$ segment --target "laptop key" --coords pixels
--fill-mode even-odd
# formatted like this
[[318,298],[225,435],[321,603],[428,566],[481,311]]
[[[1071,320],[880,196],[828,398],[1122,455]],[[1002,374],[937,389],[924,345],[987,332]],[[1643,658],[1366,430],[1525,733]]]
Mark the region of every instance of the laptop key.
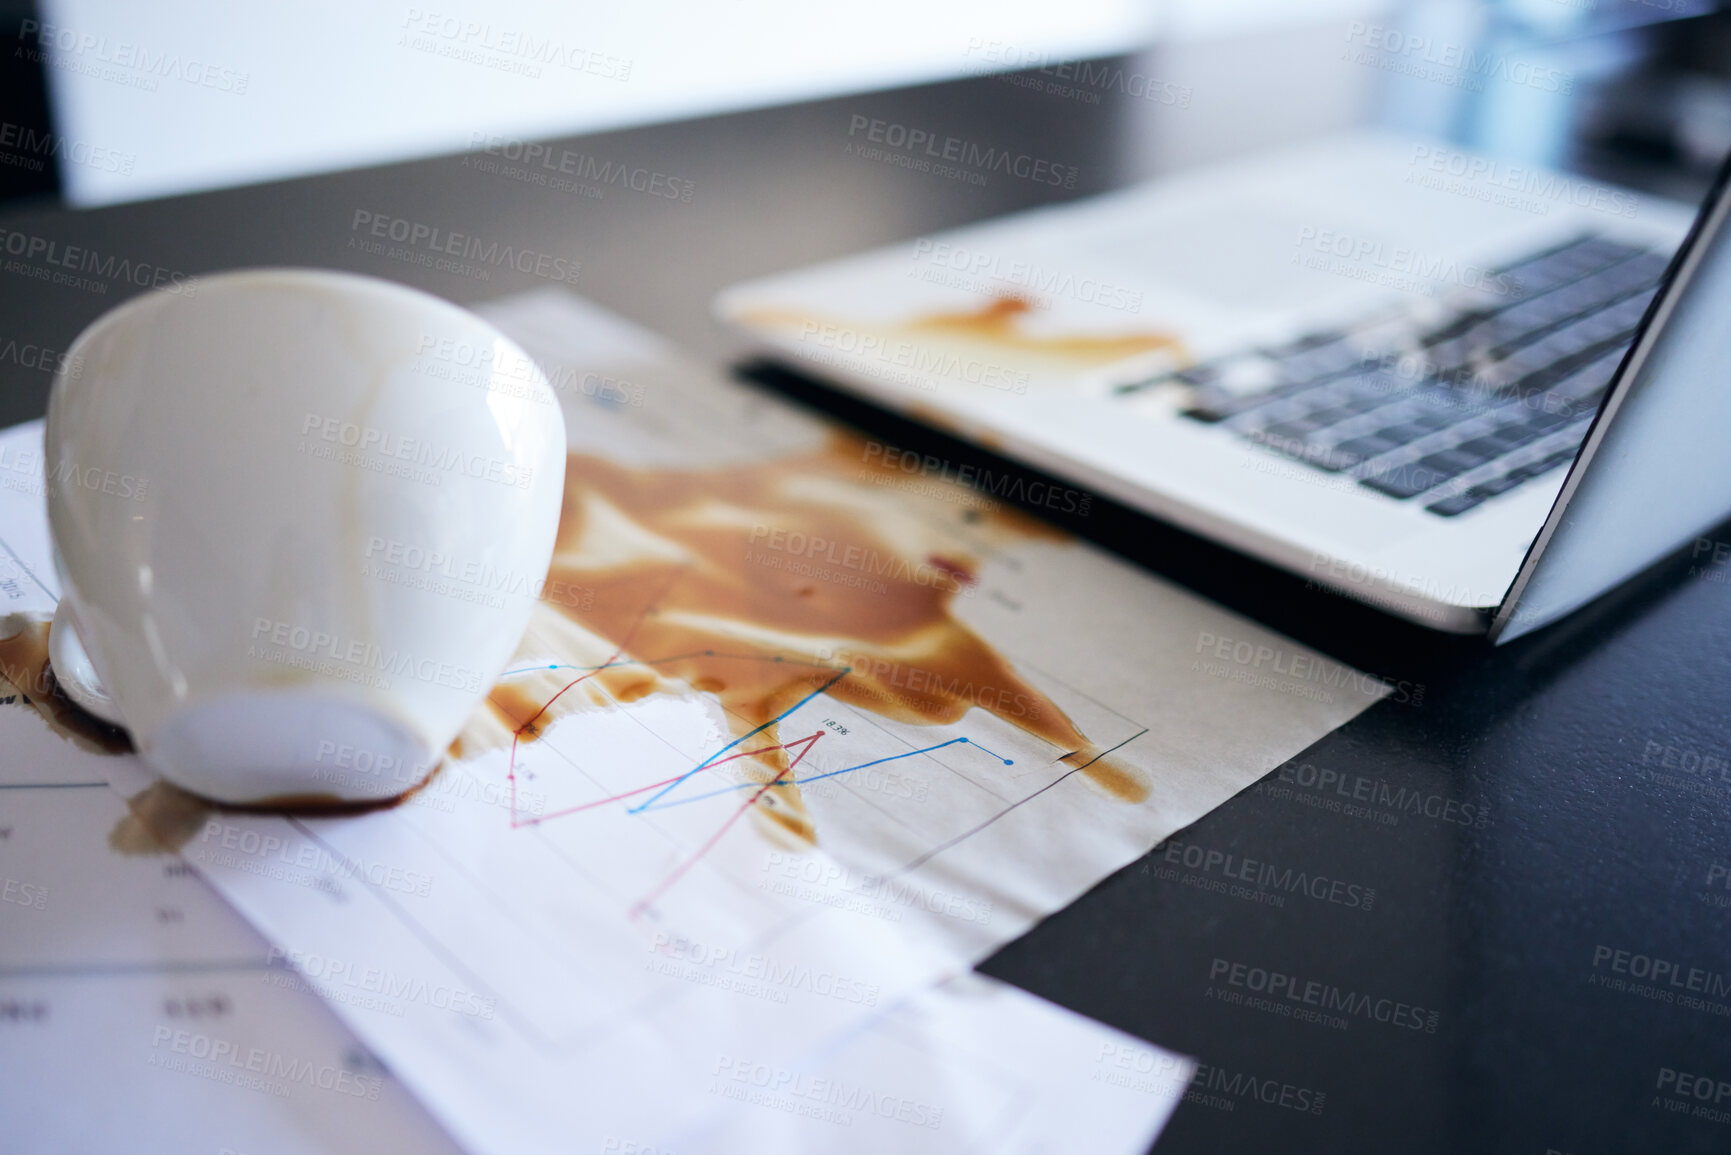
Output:
[[1523,415],[1512,422],[1510,427],[1531,434],[1530,440],[1551,432],[1578,419],[1579,415],[1573,412],[1538,412]]
[[1410,420],[1399,424],[1391,425],[1377,430],[1371,435],[1380,439],[1392,442],[1396,445],[1404,445],[1435,432],[1443,426],[1426,421]]
[[1284,373],[1292,380],[1319,381],[1323,378],[1336,376],[1361,365],[1366,359],[1362,352],[1346,341],[1280,356],[1277,362]]
[[1361,485],[1397,499],[1406,499],[1429,490],[1446,480],[1446,475],[1411,462],[1374,473],[1359,480]]
[[1468,492],[1475,493],[1483,499],[1495,496],[1514,488],[1520,484],[1523,478],[1517,478],[1507,474],[1503,474],[1474,485]]
[[1184,416],[1209,423],[1215,423],[1246,412],[1266,404],[1275,398],[1269,395],[1239,395],[1214,387],[1209,387],[1197,391],[1191,405],[1182,412]]
[[1425,506],[1427,511],[1447,517],[1452,517],[1476,507],[1484,501],[1488,495],[1478,495],[1475,490],[1470,489]]
[[[1471,455],[1481,463],[1502,455],[1514,447],[1510,439],[1500,437],[1496,431],[1460,443],[1454,451]],[[1520,436],[1525,434],[1511,430],[1511,435]]]
[[[1390,370],[1389,358],[1366,353],[1349,333],[1324,332],[1167,376],[1195,387],[1186,417],[1219,423],[1268,449],[1332,472],[1354,469],[1361,485],[1399,500],[1423,494],[1562,429],[1590,413],[1611,377],[1667,263],[1661,256],[1588,235],[1505,267],[1506,281],[1495,299],[1463,299],[1464,310],[1418,338],[1433,368],[1429,376],[1416,381]],[[1453,517],[1572,458],[1571,446],[1432,501],[1426,508]],[[1467,440],[1379,469],[1368,464],[1468,421],[1477,427]],[[1256,380],[1237,381],[1239,362],[1255,362]]]
[[1333,447],[1336,451],[1344,455],[1366,460],[1398,448],[1407,442],[1383,437],[1377,432],[1342,441]]
[[1516,468],[1508,472],[1478,483],[1463,491],[1426,506],[1426,510],[1450,518],[1473,508],[1487,500],[1515,488],[1524,482],[1551,470],[1574,456],[1575,449],[1560,449],[1539,460]]
[[1524,481],[1549,472],[1565,462],[1572,461],[1576,454],[1576,449],[1572,447],[1567,449],[1557,450],[1542,458],[1515,468],[1509,472],[1508,476]]
[[1256,439],[1269,442],[1304,442],[1314,433],[1325,426],[1301,419],[1271,424],[1252,434]]
[[1508,452],[1532,442],[1542,435],[1540,431],[1523,424],[1510,422],[1497,428],[1475,440],[1480,441],[1493,441],[1499,447],[1497,455]]
[[1498,455],[1497,451],[1475,453],[1458,446],[1427,455],[1416,462],[1420,468],[1435,471],[1444,479],[1451,478],[1483,464]]

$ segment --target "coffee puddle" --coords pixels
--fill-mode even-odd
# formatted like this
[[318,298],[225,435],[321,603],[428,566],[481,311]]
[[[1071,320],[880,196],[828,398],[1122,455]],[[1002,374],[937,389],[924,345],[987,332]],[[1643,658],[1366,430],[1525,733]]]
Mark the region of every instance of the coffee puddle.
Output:
[[[127,802],[130,812],[109,834],[109,847],[116,852],[129,855],[175,854],[197,834],[209,816],[216,813],[270,812],[322,816],[357,813],[399,805],[426,787],[439,773],[442,763],[425,779],[402,794],[381,801],[351,802],[324,793],[276,797],[245,805],[219,804],[159,780]],[[88,752],[103,754],[129,753],[134,749],[127,731],[95,717],[71,700],[57,684],[49,658],[50,621],[30,620],[14,635],[0,639],[0,677],[18,690],[25,704],[36,709],[54,732]]]
[[1116,361],[1161,350],[1182,354],[1184,344],[1172,334],[1151,332],[1104,334],[1039,334],[1027,332],[1020,321],[1035,311],[1034,303],[1017,296],[998,296],[977,310],[930,313],[902,323],[901,328],[911,332],[970,338],[1029,352],[1091,363]]
[[[695,690],[717,698],[733,736],[759,752],[732,764],[766,786],[750,810],[766,834],[804,844],[818,835],[791,774],[788,748],[822,726],[821,704],[800,712],[789,744],[778,719],[819,693],[888,720],[919,725],[954,725],[976,706],[1052,746],[1055,756],[1106,795],[1129,804],[1145,800],[1150,787],[1143,773],[1104,755],[1053,702],[952,612],[959,598],[977,596],[977,576],[987,559],[1016,542],[1069,540],[1057,530],[956,483],[922,478],[918,489],[860,438],[837,434],[816,452],[768,461],[704,469],[636,469],[584,454],[570,455],[555,557],[519,653],[538,668],[500,680],[452,747],[454,757],[536,740],[554,720],[581,708]],[[140,795],[110,840],[115,849],[136,853],[178,850],[218,810],[349,814],[398,805],[425,783],[385,802],[348,803],[327,795],[272,799],[249,807],[220,806],[160,782]],[[84,713],[55,687],[47,656],[48,623],[35,623],[0,644],[0,673],[15,683],[58,732],[88,749],[115,754],[132,748],[125,733]]]
[[59,734],[86,750],[103,753],[119,753],[132,750],[132,745],[126,731],[94,717],[73,702],[58,685],[50,667],[48,641],[51,623],[32,619],[17,633],[0,640],[0,677],[11,683],[23,696],[26,703],[36,708]]
[[116,853],[128,856],[150,856],[177,853],[197,835],[207,820],[218,809],[212,804],[161,779],[127,801],[130,813],[118,822],[108,836],[108,846]]
[[718,698],[733,734],[766,751],[742,763],[756,782],[774,783],[753,811],[773,828],[807,843],[816,835],[797,786],[788,781],[787,737],[799,739],[823,722],[820,706],[789,722],[799,733],[783,735],[777,719],[816,691],[883,718],[913,724],[954,724],[976,706],[1044,741],[1098,789],[1127,803],[1144,800],[1150,787],[1139,772],[1102,754],[1056,705],[951,612],[957,598],[974,596],[980,567],[991,554],[1017,541],[1068,539],[1040,522],[951,483],[924,485],[918,496],[899,488],[908,479],[855,437],[836,435],[817,452],[765,462],[703,469],[637,469],[577,453],[569,458],[558,542],[546,589],[551,600],[538,604],[520,655],[538,667],[500,682],[460,740],[465,754],[535,740],[553,720],[585,705],[698,689]]
[[863,323],[781,309],[759,309],[747,315],[752,322],[764,325],[791,325],[816,324],[851,334],[864,330],[891,336],[914,337],[926,344],[946,341],[1008,349],[1038,358],[1061,362],[1073,367],[1103,365],[1157,352],[1170,353],[1176,361],[1189,360],[1183,340],[1170,332],[1156,331],[1042,333],[1029,331],[1024,322],[1037,311],[1037,304],[1016,294],[995,295],[977,309],[929,312],[898,321]]

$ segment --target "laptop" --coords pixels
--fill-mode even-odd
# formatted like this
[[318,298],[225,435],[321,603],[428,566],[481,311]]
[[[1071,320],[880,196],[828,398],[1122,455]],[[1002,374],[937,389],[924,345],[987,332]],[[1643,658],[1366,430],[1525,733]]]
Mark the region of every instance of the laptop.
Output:
[[1563,174],[1512,166],[1434,141],[1360,131],[1221,163],[1090,200],[1034,210],[732,287],[717,297],[716,312],[764,353],[878,403],[1428,627],[1506,641],[1563,616],[1731,515],[1731,389],[1724,380],[1730,350],[1731,256],[1723,240],[1724,174],[1699,208]]

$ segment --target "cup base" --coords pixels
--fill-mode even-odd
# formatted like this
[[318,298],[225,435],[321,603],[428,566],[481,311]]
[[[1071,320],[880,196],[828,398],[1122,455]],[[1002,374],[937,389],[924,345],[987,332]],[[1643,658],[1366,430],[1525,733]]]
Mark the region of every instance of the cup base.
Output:
[[365,705],[332,694],[279,690],[231,694],[182,710],[159,726],[141,757],[152,769],[174,785],[220,803],[247,806],[314,807],[388,801],[416,789],[437,767],[440,756],[404,727]]

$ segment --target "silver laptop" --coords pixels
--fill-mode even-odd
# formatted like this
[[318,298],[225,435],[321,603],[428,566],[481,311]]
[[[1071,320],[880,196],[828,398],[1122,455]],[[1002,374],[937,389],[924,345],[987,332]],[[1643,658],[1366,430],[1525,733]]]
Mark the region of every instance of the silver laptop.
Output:
[[1357,132],[1222,164],[1087,201],[1024,213],[727,289],[715,308],[762,349],[868,398],[1429,627],[1508,640],[1578,607],[1731,515],[1731,324],[1731,257],[1722,238],[1723,174],[1701,209],[1563,175],[1510,167],[1430,141]]

